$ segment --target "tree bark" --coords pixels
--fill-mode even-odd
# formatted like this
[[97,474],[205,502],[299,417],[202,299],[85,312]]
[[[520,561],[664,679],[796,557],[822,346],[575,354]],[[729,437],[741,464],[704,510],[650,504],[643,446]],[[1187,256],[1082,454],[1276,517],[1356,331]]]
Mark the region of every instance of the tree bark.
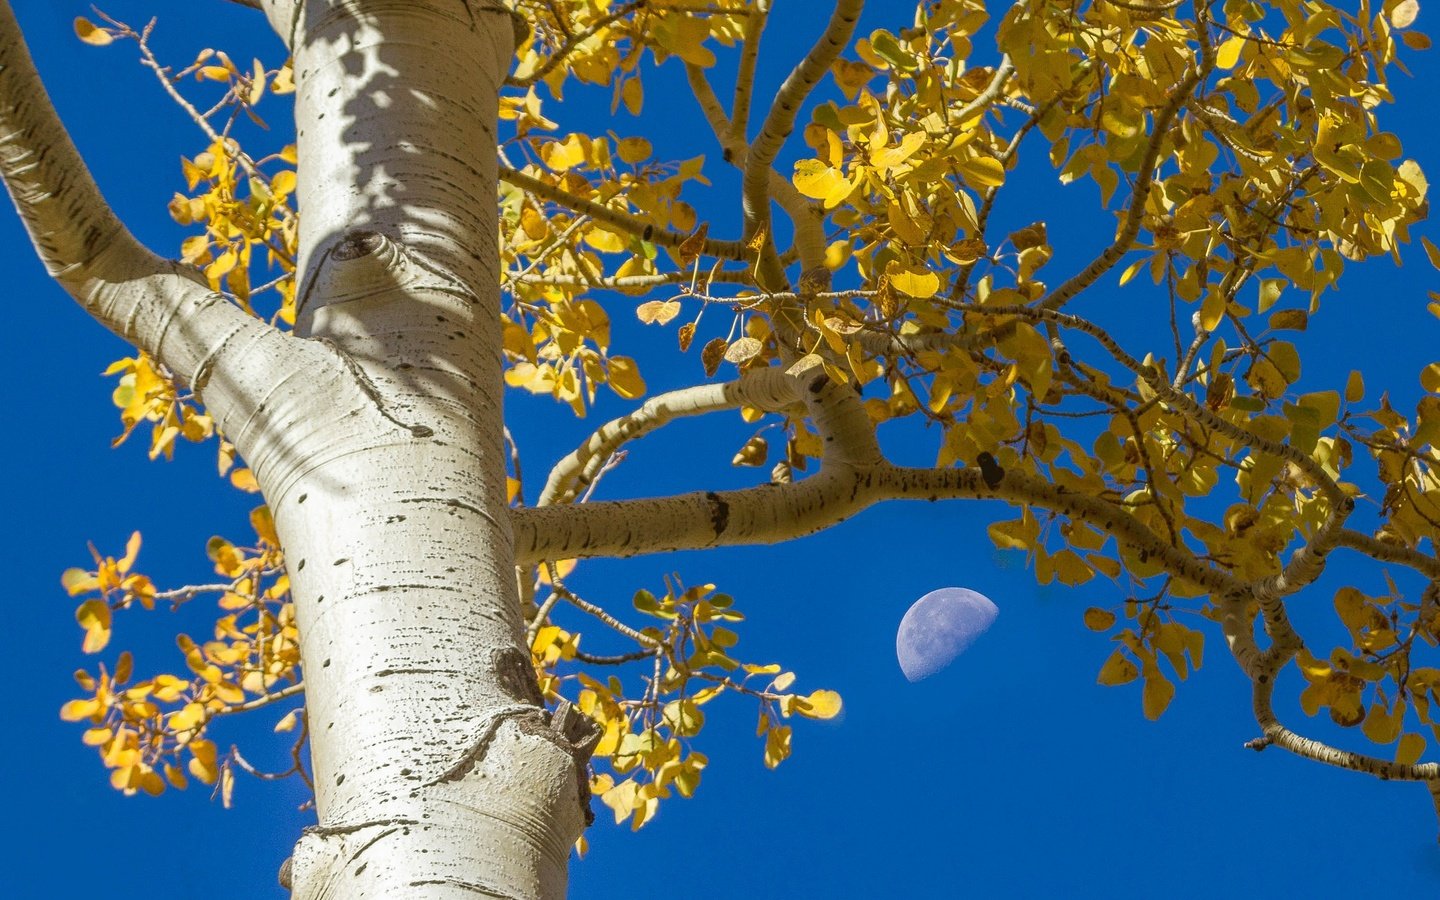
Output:
[[544,713],[523,637],[505,485],[496,231],[496,125],[499,89],[513,52],[512,19],[499,2],[453,0],[312,2],[292,20],[302,227],[296,334],[326,347],[340,376],[320,391],[314,383],[292,385],[262,429],[243,448],[270,503],[287,556],[300,629],[320,826],[300,840],[290,875],[296,897],[563,897],[569,852],[588,816],[583,724]]
[[196,274],[141,247],[109,210],[48,102],[5,0],[0,0],[0,172],[51,274],[99,321],[151,354],[194,390],[255,472],[285,549],[300,630],[319,825],[303,835],[281,876],[298,898],[564,897],[569,853],[589,817],[586,762],[593,739],[589,720],[568,708],[545,712],[525,643],[505,485],[496,228],[498,91],[514,50],[513,15],[497,0],[265,0],[264,10],[295,56],[301,224],[297,329],[292,336],[277,331],[210,291]]

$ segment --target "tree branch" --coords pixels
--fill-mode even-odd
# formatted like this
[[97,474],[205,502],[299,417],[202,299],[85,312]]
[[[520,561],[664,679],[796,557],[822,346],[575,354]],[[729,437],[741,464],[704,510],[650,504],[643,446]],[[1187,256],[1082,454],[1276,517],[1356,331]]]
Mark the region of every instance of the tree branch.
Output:
[[[793,184],[772,167],[767,175],[770,194],[788,215],[795,230],[794,246],[805,269],[823,264],[825,246],[824,213],[818,206],[800,194]],[[750,146],[743,138],[743,129],[737,129],[734,122],[726,116],[701,67],[686,63],[686,72],[692,91],[723,150],[725,159],[743,170],[748,160]]]
[[509,76],[504,83],[510,87],[529,87],[542,79],[562,63],[575,48],[605,28],[627,15],[644,7],[649,0],[632,0],[595,20],[589,27],[577,33],[569,35],[564,44],[560,47],[532,72],[522,77]]
[[[780,151],[793,129],[801,106],[851,38],[865,0],[836,0],[835,8],[823,34],[778,90],[764,122],[746,157],[742,187],[742,204],[745,223],[743,236],[747,241],[763,229],[768,229],[770,220],[769,174]],[[760,279],[772,290],[780,285],[773,283],[779,273],[768,273],[770,277]]]
[[[677,249],[690,236],[645,222],[630,214],[587,199],[580,198],[523,172],[501,164],[498,171],[502,180],[542,198],[649,242]],[[699,254],[736,261],[744,261],[750,258],[742,242],[706,238],[702,243]]]
[[1369,774],[1384,780],[1422,781],[1433,782],[1440,778],[1440,763],[1403,764],[1359,753],[1339,749],[1324,743],[1295,733],[1280,723],[1273,712],[1272,699],[1276,680],[1271,676],[1254,679],[1253,700],[1256,719],[1264,734],[1263,743],[1251,743],[1253,749],[1262,749],[1271,744],[1279,746],[1299,756],[1341,768]]
[[[1119,232],[1114,241],[1083,269],[1052,291],[1041,303],[1044,308],[1058,310],[1101,277],[1133,247],[1144,219],[1146,202],[1154,181],[1158,159],[1171,125],[1179,111],[1189,100],[1195,89],[1209,76],[1215,65],[1214,53],[1202,52],[1201,64],[1174,87],[1169,102],[1152,118],[1153,131],[1139,166],[1130,204]],[[1200,30],[1204,32],[1204,24],[1200,23]]]
[[592,481],[607,459],[624,444],[657,430],[675,419],[735,408],[746,405],[773,412],[801,401],[800,384],[777,368],[770,367],[748,373],[738,380],[722,384],[705,384],[661,394],[647,400],[640,408],[601,427],[581,446],[561,460],[552,470],[537,505],[544,506],[567,503],[579,495]]
[[994,498],[1051,510],[1091,524],[1152,558],[1169,572],[1219,596],[1244,595],[1247,586],[1231,574],[1199,560],[1183,548],[1177,548],[1118,505],[1097,496],[1074,491],[1019,472],[1005,472],[998,483],[988,486],[977,467],[958,469],[919,469],[898,467],[882,461],[871,465],[828,461],[817,474],[798,482],[721,492],[699,492],[663,498],[597,502],[580,506],[512,509],[517,558],[520,562],[577,557],[625,557],[649,553],[723,546],[778,543],[819,532],[884,499],[935,500],[958,498]]
[[57,116],[36,71],[7,0],[0,0],[0,174],[38,253],[50,274],[98,321],[162,363],[182,381],[200,391],[206,371],[223,348],[281,334],[237,308],[206,286],[198,272],[152,254],[124,227],[107,204]]
[[746,22],[729,124],[726,133],[730,140],[748,145],[747,134],[751,104],[754,88],[754,78],[760,40],[770,12],[770,0],[757,0]]

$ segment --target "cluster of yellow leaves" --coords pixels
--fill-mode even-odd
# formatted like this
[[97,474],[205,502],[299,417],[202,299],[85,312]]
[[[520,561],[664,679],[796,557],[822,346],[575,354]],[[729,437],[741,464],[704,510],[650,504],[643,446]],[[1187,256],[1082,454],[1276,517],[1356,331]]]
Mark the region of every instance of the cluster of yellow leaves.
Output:
[[[1173,614],[1161,609],[1159,603],[1128,600],[1124,606],[1126,618],[1134,622],[1111,637],[1118,645],[1101,667],[1097,680],[1099,684],[1110,686],[1124,685],[1143,677],[1142,708],[1147,719],[1158,720],[1174,697],[1175,685],[1159,666],[1159,659],[1164,658],[1180,681],[1186,680],[1191,669],[1199,670],[1203,662],[1204,633],[1178,622]],[[1084,625],[1094,631],[1108,631],[1117,623],[1117,615],[1109,610],[1093,607],[1084,612]]]
[[1440,669],[1413,664],[1412,653],[1417,640],[1431,648],[1440,643],[1440,610],[1433,601],[1416,603],[1400,600],[1392,583],[1390,596],[1371,597],[1350,586],[1338,589],[1333,604],[1351,639],[1350,647],[1335,647],[1327,660],[1318,659],[1307,650],[1300,651],[1297,662],[1307,685],[1299,697],[1303,711],[1312,716],[1325,708],[1333,722],[1345,727],[1359,726],[1366,738],[1377,744],[1396,744],[1395,761],[1407,764],[1417,762],[1428,743],[1422,734],[1404,729],[1407,715],[1421,727],[1428,726],[1435,740],[1440,743],[1440,721],[1435,718],[1432,704],[1440,702]]
[[[192,159],[180,160],[188,194],[175,193],[168,206],[172,218],[181,226],[202,226],[204,231],[182,241],[180,259],[200,270],[212,289],[226,293],[246,310],[255,314],[251,299],[261,292],[273,290],[279,299],[270,321],[289,326],[294,318],[294,274],[299,223],[291,201],[296,185],[294,145],[286,146],[274,154],[252,161],[234,138],[224,136]],[[113,363],[104,374],[121,376],[113,401],[120,407],[124,431],[116,443],[124,441],[141,420],[153,423],[150,455],[171,457],[176,437],[200,443],[214,434],[213,421],[194,406],[192,398],[179,392],[170,374],[144,354]],[[295,90],[290,62],[273,71],[256,58],[249,67],[239,66],[225,52],[206,48],[181,70],[161,74],[176,91],[186,79],[224,88],[206,119],[227,108],[266,129],[254,108],[268,95],[289,95]],[[73,25],[79,39],[93,46],[105,46],[120,38],[135,40],[148,55],[144,35],[115,20],[103,28],[80,16]],[[254,284],[257,250],[264,250],[263,284]],[[228,471],[234,448],[221,447],[221,475]]]
[[134,357],[123,358],[109,365],[103,374],[107,376],[119,375],[119,381],[112,393],[112,401],[121,411],[123,433],[112,442],[116,447],[125,441],[142,421],[151,423],[149,456],[151,460],[163,454],[167,460],[173,457],[175,438],[181,437],[193,442],[205,441],[214,434],[214,423],[210,416],[202,412],[192,395],[180,393],[169,372],[141,351]]
[[[653,275],[658,251],[655,245],[624,230],[512,189],[501,191],[501,251],[506,273],[505,288],[514,299],[503,321],[508,384],[539,394],[550,394],[583,416],[599,385],[607,385],[626,400],[641,397],[647,388],[632,357],[609,353],[611,319],[594,299],[579,299],[603,278]],[[701,173],[703,156],[673,165],[650,162],[651,146],[640,138],[615,139],[571,133],[562,140],[530,138],[527,145],[544,162],[544,168],[532,167],[527,173],[573,196],[598,203],[645,227],[694,229],[696,214],[678,195],[687,181],[706,183]],[[607,271],[606,257],[620,257],[620,263]]]
[[[202,643],[182,634],[176,638],[189,674],[162,673],[132,682],[134,663],[130,652],[120,653],[112,673],[102,663],[95,674],[82,670],[74,677],[88,696],[65,703],[60,714],[64,720],[90,723],[83,740],[98,749],[115,788],[131,795],[139,790],[157,796],[169,785],[181,790],[188,785],[187,774],[206,784],[218,783],[227,804],[234,784],[231,757],[221,757],[206,730],[216,717],[269,704],[290,694],[298,680],[299,648],[287,577],[268,508],[261,506],[250,515],[257,537],[254,547],[239,547],[218,536],[207,542],[207,553],[224,583],[157,593],[149,578],[131,571],[140,547],[140,534],[133,535],[122,559],[96,557],[96,570],[70,569],[61,581],[72,596],[99,593],[81,604],[76,617],[86,633],[84,650],[93,653],[103,649],[110,637],[112,612],[138,603],[151,610],[157,598],[178,604],[207,591],[219,594],[220,614],[211,639]],[[297,720],[292,712],[276,728],[290,731]]]
[[155,587],[148,577],[131,571],[141,546],[140,532],[134,532],[127,543],[125,555],[118,559],[101,556],[92,545],[90,549],[96,564],[94,571],[71,567],[62,573],[61,583],[71,597],[99,592],[100,597],[86,600],[76,609],[76,620],[85,632],[82,648],[85,653],[96,653],[108,645],[111,635],[113,609],[126,609],[138,601],[145,609],[154,609]]
[[740,39],[753,0],[679,0],[661,5],[635,0],[520,0],[515,7],[530,26],[516,53],[517,62],[511,80],[527,86],[542,81],[554,97],[561,98],[566,80],[573,77],[585,84],[613,86],[612,113],[622,105],[634,116],[643,108],[644,92],[639,64],[648,48],[658,63],[672,56],[702,67],[713,66],[717,57],[705,44],[712,39],[731,47]]
[[[270,275],[266,287],[276,290],[281,300],[273,318],[287,325],[294,325],[294,275],[299,223],[289,202],[297,184],[295,170],[285,167],[268,176],[248,175],[237,161],[241,152],[238,144],[228,140],[214,145],[194,158],[181,160],[190,197],[177,193],[170,204],[171,215],[179,225],[204,225],[204,232],[186,239],[181,246],[181,259],[201,269],[212,289],[230,294],[246,311],[251,311],[253,267],[257,250],[263,250]],[[258,161],[255,166],[276,161],[293,166],[296,162],[294,145],[283,148],[275,157]]]
[[551,700],[575,690],[574,705],[597,722],[602,735],[592,757],[610,769],[592,776],[592,789],[613,812],[617,823],[629,818],[635,830],[653,818],[661,801],[672,796],[691,797],[709,759],[689,746],[706,724],[702,707],[726,691],[754,698],[760,709],[759,735],[764,738],[764,760],[772,769],[790,754],[791,727],[783,722],[793,715],[816,719],[830,719],[841,712],[840,695],[824,689],[803,695],[788,692],[796,677],[776,664],[761,665],[742,663],[730,656],[740,637],[726,625],[743,619],[730,598],[708,584],[685,588],[667,578],[667,593],[659,597],[642,589],[633,599],[635,609],[664,623],[642,631],[656,652],[640,655],[644,687],[634,698],[618,675],[603,681],[584,671],[567,671],[576,662],[581,635],[549,623],[540,628],[532,645],[533,659],[544,695]]

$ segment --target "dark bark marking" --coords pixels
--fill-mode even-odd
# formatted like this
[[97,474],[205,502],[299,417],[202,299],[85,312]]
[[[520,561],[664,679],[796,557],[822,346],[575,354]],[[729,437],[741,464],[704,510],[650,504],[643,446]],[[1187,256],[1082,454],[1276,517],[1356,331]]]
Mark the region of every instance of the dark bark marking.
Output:
[[729,504],[716,492],[707,492],[705,496],[710,505],[710,515],[712,528],[716,537],[722,536],[728,527],[729,513]]
[[343,237],[333,250],[333,257],[338,261],[348,261],[372,254],[381,249],[385,242],[385,238],[377,232],[364,229],[359,229],[350,232]]
[[501,900],[523,900],[523,898],[513,894],[501,891],[493,886],[451,878],[437,878],[412,881],[408,886],[415,887],[430,885],[444,885],[457,887],[474,893],[479,896]]
[[994,456],[987,452],[983,452],[977,456],[976,461],[981,473],[981,477],[987,488],[994,489],[999,486],[1005,474],[1003,468],[999,466]]
[[539,690],[534,669],[527,654],[514,647],[509,647],[493,651],[490,658],[490,665],[505,692],[516,702],[532,704],[538,708],[544,706],[544,700]]

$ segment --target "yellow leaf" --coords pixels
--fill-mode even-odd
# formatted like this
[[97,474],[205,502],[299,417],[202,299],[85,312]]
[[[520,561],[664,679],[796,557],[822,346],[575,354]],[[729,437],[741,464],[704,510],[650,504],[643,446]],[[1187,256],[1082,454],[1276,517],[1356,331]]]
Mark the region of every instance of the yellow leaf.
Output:
[[584,233],[584,243],[601,252],[608,253],[616,253],[624,250],[629,244],[629,239],[601,227],[592,227]]
[[854,183],[847,179],[842,172],[818,160],[801,160],[796,162],[793,182],[800,193],[810,198],[823,200],[826,208],[833,208],[846,198],[854,188]]
[[681,311],[681,303],[677,300],[668,300],[666,301],[648,301],[639,305],[636,311],[637,316],[643,324],[666,324]]
[[796,711],[803,716],[815,719],[832,719],[842,711],[843,704],[839,693],[832,690],[818,690],[803,698],[803,704],[796,707]]
[[1175,691],[1174,685],[1161,674],[1155,672],[1146,676],[1142,696],[1142,708],[1147,719],[1156,720],[1161,716],[1173,698]]
[[646,393],[646,385],[638,370],[638,366],[632,358],[619,355],[608,357],[608,384],[617,394],[626,399],[637,399]]
[[84,17],[76,17],[73,24],[76,35],[82,41],[93,46],[104,46],[113,42],[114,38],[109,32],[97,26]]
[[288,713],[277,722],[272,731],[278,733],[286,733],[294,730],[299,721],[300,713],[300,709],[295,709]]
[[1227,305],[1224,293],[1213,285],[1206,295],[1201,305],[1200,314],[1200,328],[1207,332],[1213,332],[1223,318]]
[[1316,162],[1346,182],[1356,185],[1360,180],[1360,159],[1352,144],[1344,143],[1343,138],[1347,130],[1344,121],[1336,114],[1324,114],[1319,119],[1313,153]]
[[778,725],[769,728],[765,735],[766,739],[764,755],[764,762],[767,767],[772,769],[776,767],[790,755],[792,730],[789,726]]
[[1103,632],[1112,627],[1116,621],[1116,615],[1112,612],[1100,608],[1092,607],[1085,610],[1083,618],[1085,626],[1092,631]]
[[798,376],[818,366],[822,366],[824,362],[823,357],[816,353],[809,353],[802,357],[786,369],[786,374],[793,377]]
[[938,292],[940,284],[938,276],[926,268],[906,266],[893,261],[886,270],[890,285],[900,292],[912,297],[924,299],[934,296]]
[[1396,751],[1395,762],[1404,765],[1412,765],[1418,762],[1426,746],[1426,742],[1423,736],[1413,733],[1407,733],[1401,737]]
[[704,42],[710,37],[710,19],[697,16],[681,18],[676,26],[674,52],[687,62],[704,68],[712,66],[717,62],[713,52],[704,46]]
[[1359,371],[1352,370],[1348,376],[1345,391],[1345,398],[1347,402],[1356,402],[1362,399],[1365,391],[1363,377]]
[[1418,0],[1402,0],[1390,10],[1389,17],[1392,26],[1398,30],[1408,28],[1418,16],[1419,6]]
[[104,648],[108,643],[110,637],[111,619],[111,610],[104,600],[90,600],[82,604],[76,611],[76,621],[86,632],[82,644],[82,650],[86,653],[94,653]]
[[1440,270],[1440,250],[1427,236],[1421,236],[1421,241],[1431,265]]
[[1235,67],[1239,60],[1247,40],[1241,35],[1233,35],[1222,43],[1216,50],[1216,64],[1218,68],[1227,70]]
[[93,698],[85,700],[73,700],[66,703],[61,707],[60,716],[62,720],[72,722],[93,717],[97,717],[104,711],[104,706],[99,700]]
[[229,476],[229,480],[233,487],[248,493],[255,493],[259,491],[259,486],[251,470],[247,468],[240,468],[232,471]]
[[1440,363],[1433,363],[1426,366],[1420,373],[1420,381],[1423,388],[1427,391],[1433,393],[1440,393]]
[[1393,711],[1386,709],[1383,703],[1375,702],[1369,708],[1361,727],[1367,738],[1378,744],[1386,744],[1395,741],[1401,730],[1404,710],[1403,701],[1398,703]]
[[926,142],[926,135],[922,132],[913,132],[905,134],[899,145],[872,150],[869,156],[870,162],[879,172],[883,176],[892,168],[899,165],[909,159]]
[[[557,575],[562,581],[574,571],[578,564],[578,559],[570,559],[554,561],[553,565]],[[550,572],[551,566],[547,564],[538,566],[538,580],[543,585],[551,585]]]
[[619,139],[617,147],[618,154],[622,161],[628,164],[636,164],[650,157],[653,152],[652,145],[648,140],[638,137]]
[[69,568],[62,573],[61,580],[62,585],[72,597],[89,592],[98,588],[99,583],[92,573],[80,568]]
[[738,339],[729,345],[724,355],[725,360],[734,364],[739,365],[753,358],[760,353],[763,348],[763,344],[755,338],[746,336]]
[[998,160],[991,157],[980,156],[968,160],[959,164],[958,169],[961,174],[974,188],[991,188],[1003,185],[1005,178],[1005,169],[1003,164]]
[[540,148],[540,157],[552,171],[565,172],[586,160],[589,141],[585,136],[573,132],[562,141],[550,141]]
[[768,444],[764,438],[759,435],[753,435],[732,458],[731,464],[735,466],[761,466],[766,462],[768,455]]
[[185,776],[182,770],[172,764],[167,763],[164,767],[165,778],[176,788],[182,790],[188,786],[188,780]]
[[273,547],[280,547],[280,542],[275,527],[273,517],[267,505],[262,505],[252,510],[249,517],[253,529],[261,541]]
[[253,71],[251,77],[251,86],[245,101],[251,106],[257,104],[263,97],[266,85],[266,76],[265,69],[260,60],[256,59],[253,62]]
[[1135,680],[1139,675],[1139,671],[1134,662],[1129,659],[1120,648],[1116,648],[1101,668],[1096,683],[1107,686],[1116,686],[1125,684]]
[[294,191],[297,184],[297,176],[295,172],[290,170],[282,170],[271,179],[270,188],[272,195],[278,202]]
[[180,710],[172,714],[168,721],[168,727],[174,731],[188,731],[203,723],[206,717],[205,705],[192,701]]

